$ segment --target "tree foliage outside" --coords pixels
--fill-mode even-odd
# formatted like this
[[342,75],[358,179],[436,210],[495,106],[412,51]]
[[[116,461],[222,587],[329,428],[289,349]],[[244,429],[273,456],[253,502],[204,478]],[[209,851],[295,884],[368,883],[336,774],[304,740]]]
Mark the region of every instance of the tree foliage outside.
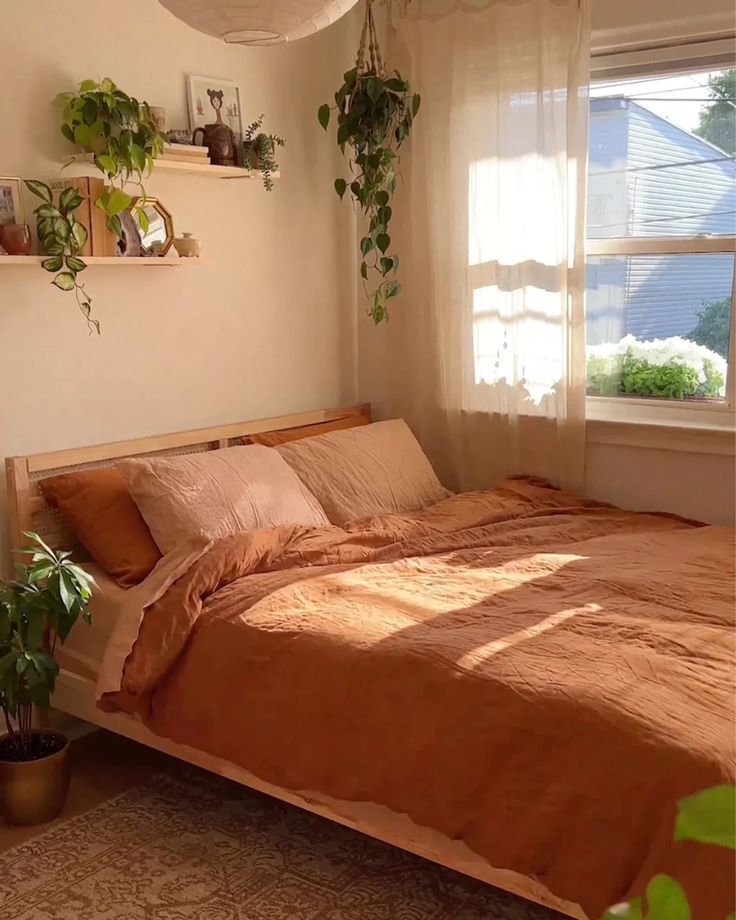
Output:
[[704,106],[699,115],[699,123],[693,133],[713,144],[729,155],[736,154],[736,67],[710,76],[708,80],[709,94],[713,101]]
[[698,313],[698,325],[685,337],[715,352],[727,359],[729,341],[731,309],[731,297],[716,301],[706,302]]

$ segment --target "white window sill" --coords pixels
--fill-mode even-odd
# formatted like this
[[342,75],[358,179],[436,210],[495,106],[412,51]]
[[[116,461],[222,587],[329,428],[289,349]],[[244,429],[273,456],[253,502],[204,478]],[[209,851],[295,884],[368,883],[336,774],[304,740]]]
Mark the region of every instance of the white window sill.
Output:
[[717,404],[643,399],[588,397],[586,405],[587,438],[588,444],[603,444],[735,456],[736,452],[736,415],[730,406]]

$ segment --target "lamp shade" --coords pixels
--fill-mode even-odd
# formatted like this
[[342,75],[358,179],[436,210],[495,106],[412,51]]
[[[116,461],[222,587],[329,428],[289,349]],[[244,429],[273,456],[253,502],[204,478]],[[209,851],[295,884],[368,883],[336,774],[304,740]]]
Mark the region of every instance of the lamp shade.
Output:
[[253,45],[269,45],[302,38],[326,27],[341,17],[355,4],[358,0],[160,0],[161,4],[178,18],[194,28],[229,43]]

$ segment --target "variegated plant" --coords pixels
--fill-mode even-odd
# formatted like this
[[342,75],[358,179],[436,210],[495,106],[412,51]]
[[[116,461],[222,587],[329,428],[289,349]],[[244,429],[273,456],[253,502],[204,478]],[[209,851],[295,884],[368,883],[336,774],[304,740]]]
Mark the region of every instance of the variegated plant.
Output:
[[46,257],[42,262],[42,268],[55,275],[52,283],[61,290],[75,293],[77,303],[87,322],[90,331],[100,332],[99,322],[91,316],[92,302],[78,276],[87,266],[79,254],[86,244],[88,235],[86,227],[74,217],[74,213],[83,200],[75,188],[67,187],[61,190],[56,202],[49,186],[38,180],[26,180],[25,184],[32,193],[41,199],[41,205],[35,210],[37,233],[42,251]]

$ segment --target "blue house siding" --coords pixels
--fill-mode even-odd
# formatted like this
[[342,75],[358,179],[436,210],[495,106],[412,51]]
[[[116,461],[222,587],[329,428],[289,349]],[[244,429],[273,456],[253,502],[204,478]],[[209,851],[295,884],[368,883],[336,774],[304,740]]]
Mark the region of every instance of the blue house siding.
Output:
[[587,209],[588,236],[596,238],[629,236],[630,213],[627,186],[628,133],[629,123],[625,99],[592,100],[589,140],[588,186]]
[[735,228],[734,193],[736,175],[733,161],[697,163],[691,161],[712,160],[724,156],[723,152],[634,103],[629,103],[628,155],[627,162],[630,170],[628,183],[632,214],[630,235],[640,236],[687,235],[733,233]]
[[[590,237],[662,236],[736,233],[736,168],[732,159],[686,166],[691,160],[715,160],[725,155],[720,150],[624,98],[594,100],[591,104],[588,222]],[[730,297],[733,274],[733,256],[725,254],[669,256],[643,256],[590,259],[587,269],[587,337],[590,344],[615,341],[630,333],[645,340],[689,333],[697,323],[697,315],[705,302]]]

